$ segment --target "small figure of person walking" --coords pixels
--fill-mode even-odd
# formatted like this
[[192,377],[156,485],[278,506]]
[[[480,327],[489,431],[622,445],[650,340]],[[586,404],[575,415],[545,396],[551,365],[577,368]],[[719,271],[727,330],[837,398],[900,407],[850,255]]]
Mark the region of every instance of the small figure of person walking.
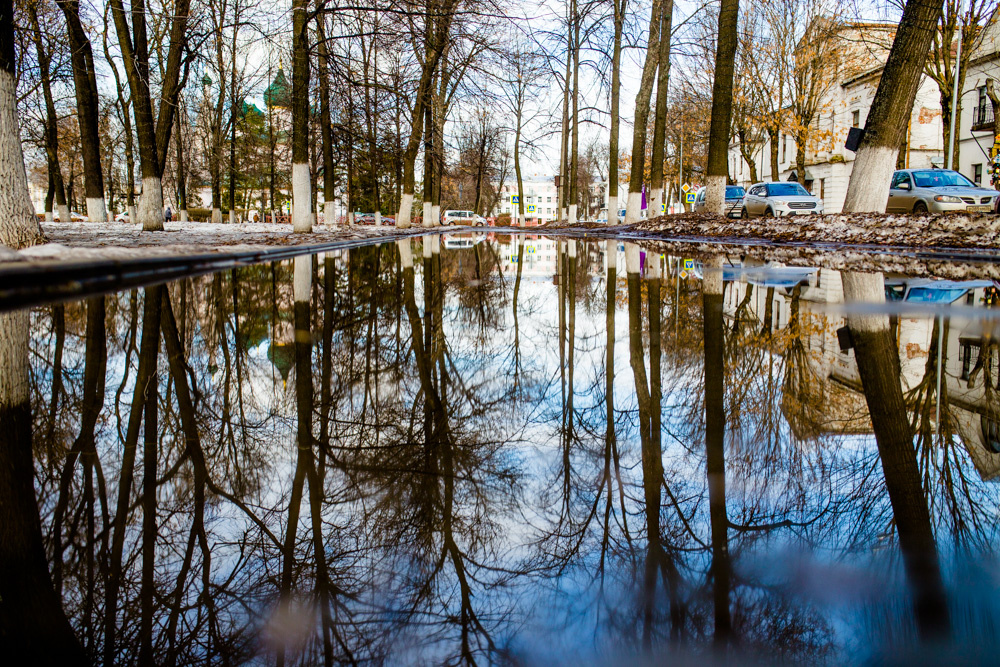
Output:
[[171,222],[172,218],[172,211],[169,205],[168,205],[165,210],[164,216],[165,220],[165,222]]

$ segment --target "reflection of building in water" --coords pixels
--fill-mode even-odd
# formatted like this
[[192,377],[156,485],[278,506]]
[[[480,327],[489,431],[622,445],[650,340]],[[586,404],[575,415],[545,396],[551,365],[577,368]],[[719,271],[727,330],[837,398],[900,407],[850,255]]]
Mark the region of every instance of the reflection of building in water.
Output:
[[[794,286],[769,279],[767,272],[739,276],[730,282],[725,297],[726,316],[732,324],[739,313],[741,320],[751,319],[766,330],[768,320],[785,358],[786,369],[781,407],[796,437],[807,438],[833,433],[870,433],[871,429],[853,350],[841,350],[837,331],[845,326],[844,317],[829,306],[844,303],[840,271],[818,269],[802,282],[796,299]],[[1000,477],[1000,402],[997,395],[1000,366],[998,360],[996,320],[977,316],[974,308],[985,308],[992,290],[986,283],[949,284],[949,294],[931,284],[927,289],[939,291],[940,302],[962,306],[942,320],[944,349],[942,394],[947,397],[942,424],[949,423],[965,445],[982,479]],[[934,317],[910,312],[891,318],[898,342],[901,379],[904,393],[911,402],[917,393],[936,393],[936,372],[932,351],[938,331]],[[796,316],[801,335],[789,338],[789,324]],[[936,406],[931,402],[930,422],[936,420]]]
[[[521,253],[523,265],[521,272],[522,278],[552,277],[558,273],[558,263],[559,243],[557,239],[528,235],[516,235],[510,237],[509,241],[496,243],[499,257],[501,270],[505,276],[516,276],[520,245],[523,244],[525,250]],[[604,273],[604,243],[577,242],[578,258],[586,254],[590,259],[591,273]]]

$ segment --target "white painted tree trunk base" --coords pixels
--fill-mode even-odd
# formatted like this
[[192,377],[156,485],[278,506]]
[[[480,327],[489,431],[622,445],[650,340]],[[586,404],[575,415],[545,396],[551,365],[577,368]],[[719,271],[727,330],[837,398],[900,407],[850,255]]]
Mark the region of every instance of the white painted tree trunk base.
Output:
[[53,211],[49,210],[45,212],[45,222],[50,223],[54,222],[54,216]]
[[293,232],[300,233],[312,233],[311,188],[312,184],[308,163],[294,163],[292,167],[292,216]]
[[331,201],[324,202],[324,224],[329,227],[334,228],[338,226],[337,224],[335,206],[335,202]]
[[413,269],[413,259],[412,248],[410,239],[399,239],[397,242],[397,247],[399,251],[401,265],[402,269]]
[[164,231],[163,220],[164,214],[163,210],[162,185],[160,178],[151,176],[143,178],[142,191],[139,200],[137,215],[137,220],[141,225],[143,231]]
[[88,218],[90,222],[107,222],[107,211],[104,197],[95,197],[93,198],[87,198],[86,202]]
[[648,203],[648,212],[647,217],[651,218],[659,216],[665,213],[663,194],[664,192],[662,188],[655,189],[652,189],[650,199]]
[[179,212],[179,222],[185,223],[189,221],[189,214],[187,209],[181,209]]
[[568,242],[568,256],[571,258],[577,258],[577,245],[575,239],[570,239]]
[[626,214],[624,224],[633,224],[639,222],[641,219],[641,214],[642,192],[629,192],[627,196]]
[[350,226],[354,226],[355,224],[355,215],[353,211],[349,211],[347,214],[347,225]]
[[237,221],[236,216],[236,214],[234,210],[230,210],[229,213],[228,220],[229,224],[235,225]]
[[440,254],[440,236],[434,235],[431,239],[431,249],[432,255]]
[[408,229],[411,225],[411,216],[413,201],[413,194],[409,193],[404,193],[401,198],[400,205],[396,220],[396,227],[400,229]]
[[422,256],[425,260],[431,258],[433,254],[431,238],[430,236],[424,236],[422,239]]
[[577,204],[571,204],[568,208],[568,216],[567,220],[568,224],[572,225],[577,223],[577,214],[578,208]]
[[57,205],[57,210],[59,217],[60,221],[66,222],[70,222],[72,219],[69,207],[65,204],[61,205]]
[[441,226],[440,205],[432,205],[431,212],[431,226],[434,227]]
[[633,274],[637,274],[641,272],[642,266],[640,250],[639,246],[633,243],[625,243],[625,249],[626,269],[627,273]]
[[426,228],[431,226],[432,206],[430,202],[424,201],[422,209],[422,227]]
[[213,224],[222,224],[223,219],[221,209],[217,208],[212,208],[212,217],[211,219]]
[[[607,239],[605,242],[605,269],[606,271],[613,267],[617,269],[618,249],[617,251],[618,242],[612,239]],[[615,286],[611,285],[607,287],[610,290],[614,290]]]
[[885,300],[885,290],[883,273],[843,272],[841,275],[843,286],[845,304],[847,308],[846,320],[851,329],[858,331],[869,332],[873,333],[889,329],[890,323],[888,315],[883,313],[865,312],[850,312],[867,304],[883,304]]
[[297,302],[303,302],[308,303],[311,298],[312,270],[312,255],[298,255],[294,260],[293,298]]
[[715,295],[719,296],[723,295],[724,282],[723,277],[723,258],[719,255],[714,255],[703,262],[703,281],[702,286],[704,295]]
[[705,207],[705,212],[724,215],[725,209],[725,198],[726,176],[713,175],[706,178]]
[[873,213],[885,213],[889,190],[890,181],[897,162],[898,148],[861,146],[856,155],[843,207],[843,213],[875,212]]
[[376,210],[375,215],[375,227],[378,227],[377,228],[382,226],[382,221],[381,212]]
[[128,219],[129,223],[137,223],[137,206],[133,205],[128,205],[128,211],[129,217]]
[[609,195],[608,199],[607,218],[608,225],[616,225],[619,223],[618,214],[618,199],[617,195]]

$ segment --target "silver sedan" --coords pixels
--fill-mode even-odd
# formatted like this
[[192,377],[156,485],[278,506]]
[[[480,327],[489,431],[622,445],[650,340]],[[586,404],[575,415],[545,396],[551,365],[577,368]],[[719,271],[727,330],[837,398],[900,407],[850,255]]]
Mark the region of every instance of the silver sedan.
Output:
[[956,171],[936,169],[909,169],[896,171],[893,176],[886,208],[886,212],[906,213],[981,212],[991,212],[996,210],[999,191],[977,186],[964,176]]

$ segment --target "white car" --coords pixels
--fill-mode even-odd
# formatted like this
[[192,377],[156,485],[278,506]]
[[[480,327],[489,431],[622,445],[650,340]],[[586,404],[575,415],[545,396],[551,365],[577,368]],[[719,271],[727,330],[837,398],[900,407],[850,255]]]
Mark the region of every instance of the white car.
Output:
[[800,184],[796,182],[777,182],[756,183],[748,189],[744,198],[740,217],[744,219],[761,216],[766,217],[818,214],[824,214],[824,205],[821,199],[812,195]]
[[484,226],[487,224],[486,219],[476,214],[472,211],[464,210],[446,210],[443,216],[442,225],[461,225]]
[[115,216],[114,220],[115,222],[128,223],[130,222],[130,217],[127,210],[119,213]]

